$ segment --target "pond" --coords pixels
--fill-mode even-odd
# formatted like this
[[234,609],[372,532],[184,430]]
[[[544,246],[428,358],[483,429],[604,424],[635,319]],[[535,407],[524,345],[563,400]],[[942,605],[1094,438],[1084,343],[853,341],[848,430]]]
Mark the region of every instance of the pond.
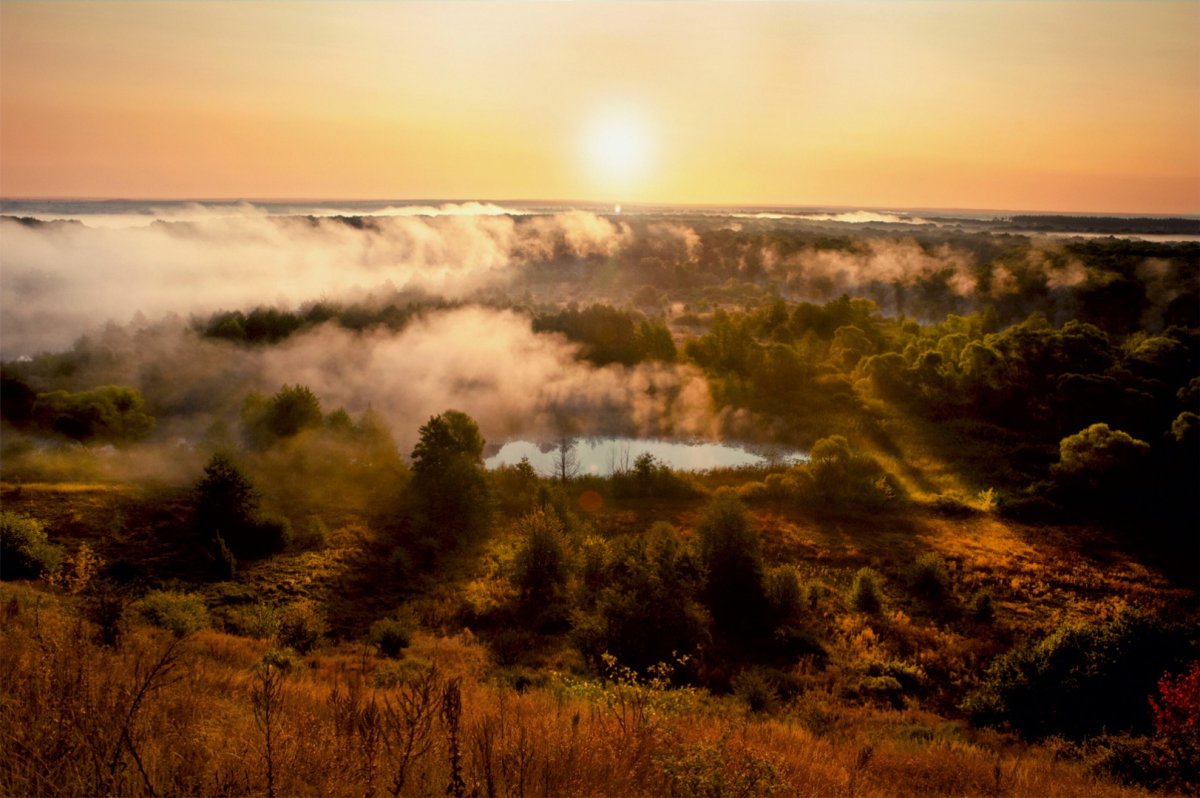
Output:
[[[574,456],[578,473],[607,476],[617,471],[628,470],[640,454],[649,453],[658,461],[676,470],[691,471],[807,461],[807,453],[775,447],[745,444],[655,439],[602,437],[574,439]],[[505,443],[484,460],[487,468],[518,464],[522,458],[527,458],[536,471],[544,475],[555,474],[558,454],[558,443],[537,443],[525,440],[513,440]]]

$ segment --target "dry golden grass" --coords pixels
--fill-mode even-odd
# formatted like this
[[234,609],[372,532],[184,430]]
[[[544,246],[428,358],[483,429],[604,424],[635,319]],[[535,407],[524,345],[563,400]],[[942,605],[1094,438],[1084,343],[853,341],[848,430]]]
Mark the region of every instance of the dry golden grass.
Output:
[[[997,742],[973,743],[955,734],[898,734],[937,720],[921,713],[854,710],[823,736],[799,720],[748,715],[734,704],[687,691],[660,690],[624,680],[602,684],[562,680],[521,693],[486,679],[487,656],[469,637],[417,637],[406,668],[378,658],[363,647],[349,645],[309,656],[286,671],[262,665],[267,644],[208,630],[179,641],[156,629],[131,628],[115,650],[93,644],[91,627],[74,615],[71,598],[28,585],[0,585],[0,678],[5,686],[0,724],[0,793],[8,795],[424,795],[449,794],[554,796],[639,795],[920,796],[947,795],[1050,796],[1128,796],[1142,793],[1097,781],[1042,749],[1009,750]],[[376,687],[378,672],[403,671],[391,687]],[[432,677],[421,663],[437,665]]]

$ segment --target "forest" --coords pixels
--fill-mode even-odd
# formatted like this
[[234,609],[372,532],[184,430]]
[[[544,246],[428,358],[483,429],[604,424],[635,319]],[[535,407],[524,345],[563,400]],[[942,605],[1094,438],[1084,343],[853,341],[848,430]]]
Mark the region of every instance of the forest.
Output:
[[[287,216],[169,222],[112,234],[77,222],[0,217],[13,265],[6,264],[1,395],[0,794],[211,795],[1125,796],[1200,792],[1200,243],[1108,235],[1192,231],[1185,220],[1018,216],[1000,223],[858,224],[679,210],[620,215],[574,211],[473,217]],[[578,467],[578,442],[608,436],[784,446],[804,458],[690,472],[646,453],[601,473]],[[506,440],[531,440],[556,453],[554,471],[484,462]],[[74,304],[46,323],[58,284],[95,284],[104,302]],[[51,258],[78,270],[47,277]]]

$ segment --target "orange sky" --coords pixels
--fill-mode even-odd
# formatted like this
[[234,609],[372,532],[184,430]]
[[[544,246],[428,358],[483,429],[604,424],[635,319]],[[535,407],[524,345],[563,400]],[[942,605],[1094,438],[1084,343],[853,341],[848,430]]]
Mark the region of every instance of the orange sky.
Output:
[[[1194,2],[945,2],[604,3],[0,3],[0,195],[11,197],[250,198],[466,198],[978,208],[1161,213],[1200,213],[1200,3]],[[642,158],[636,171],[602,178],[584,146],[596,119],[615,113],[633,121]]]

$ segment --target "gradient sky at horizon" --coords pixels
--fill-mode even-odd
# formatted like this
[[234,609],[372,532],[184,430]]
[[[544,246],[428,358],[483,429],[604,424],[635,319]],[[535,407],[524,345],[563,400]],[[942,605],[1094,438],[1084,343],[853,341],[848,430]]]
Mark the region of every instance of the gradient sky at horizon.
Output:
[[[1085,212],[1200,213],[1200,2],[1009,2],[529,3],[232,3],[0,2],[0,196],[139,198],[437,198],[566,199],[624,202],[1015,209]],[[638,166],[601,175],[587,142],[615,116],[633,128]]]

